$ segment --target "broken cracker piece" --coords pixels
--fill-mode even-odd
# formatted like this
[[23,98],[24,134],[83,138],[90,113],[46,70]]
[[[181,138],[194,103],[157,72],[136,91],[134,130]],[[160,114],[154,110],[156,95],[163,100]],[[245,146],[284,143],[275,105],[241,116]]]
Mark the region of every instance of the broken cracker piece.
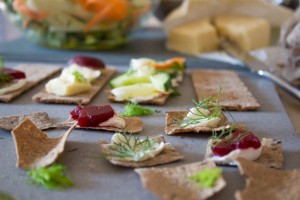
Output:
[[43,130],[57,127],[57,125],[51,120],[46,112],[38,112],[34,113],[19,115],[9,116],[1,117],[0,120],[0,129],[2,129],[10,131],[12,130],[18,125],[26,118],[30,119],[37,127],[39,129]]
[[26,118],[22,123],[12,130],[12,133],[15,145],[17,156],[18,161],[17,162],[17,167],[28,169],[33,169],[47,166],[53,163],[64,150],[65,144],[68,137],[71,132],[75,126],[73,126],[66,132],[57,138],[50,138],[43,132],[36,127],[30,119]]
[[[113,156],[114,151],[112,149],[111,151],[112,144],[106,141],[100,141],[100,149],[101,151],[112,164],[127,167],[134,167],[132,168],[141,167],[153,166],[157,165],[164,164],[172,162],[183,159],[183,156],[177,151],[169,144],[165,144],[165,146],[162,152],[157,155],[153,158],[148,159],[143,161],[128,161],[117,158]],[[159,136],[154,138],[157,142],[162,142],[166,143],[163,136]]]
[[105,85],[109,79],[113,76],[116,71],[116,69],[112,68],[108,68],[101,70],[101,76],[92,82],[92,86],[90,90],[86,92],[81,93],[71,96],[60,96],[53,94],[51,94],[47,93],[45,89],[44,89],[38,93],[33,96],[32,99],[34,102],[43,103],[48,103],[69,104],[77,104],[79,105],[88,104],[94,97]]
[[242,158],[238,158],[237,163],[241,174],[247,176],[246,187],[241,191],[237,191],[235,194],[236,199],[239,200],[267,199],[278,200],[295,200],[299,199],[300,195],[300,169],[287,171],[285,170],[280,170],[272,169],[268,167],[263,164],[247,160]]
[[200,187],[196,184],[190,181],[188,177],[204,169],[212,169],[216,167],[214,161],[208,161],[204,162],[199,162],[185,165],[177,166],[179,167],[160,168],[134,169],[140,176],[143,187],[147,189],[153,193],[162,200],[203,200],[208,198],[212,196],[213,194],[218,192],[226,186],[226,183],[222,176],[216,181],[215,185],[211,188]]
[[[266,166],[273,168],[281,169],[283,165],[283,158],[281,141],[269,138],[262,138],[261,142],[262,148],[262,152],[260,156],[255,162],[260,163]],[[206,150],[205,159],[208,159],[213,157],[213,153],[211,149],[211,145],[212,141],[211,138],[208,142]],[[236,162],[234,161],[215,161],[217,165],[228,166],[237,166]]]

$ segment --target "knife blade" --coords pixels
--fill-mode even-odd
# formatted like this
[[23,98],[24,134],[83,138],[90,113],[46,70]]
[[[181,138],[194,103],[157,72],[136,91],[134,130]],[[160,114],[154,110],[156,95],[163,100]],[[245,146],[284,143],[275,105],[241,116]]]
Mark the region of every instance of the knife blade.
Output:
[[300,100],[300,90],[292,85],[279,75],[275,74],[272,70],[272,68],[268,67],[266,64],[259,60],[254,57],[247,52],[242,49],[234,43],[225,39],[222,39],[221,44],[222,48],[229,54],[234,57],[242,61],[245,65],[245,66],[249,68],[251,72],[256,73],[260,75],[268,78],[271,80],[280,87],[299,100]]

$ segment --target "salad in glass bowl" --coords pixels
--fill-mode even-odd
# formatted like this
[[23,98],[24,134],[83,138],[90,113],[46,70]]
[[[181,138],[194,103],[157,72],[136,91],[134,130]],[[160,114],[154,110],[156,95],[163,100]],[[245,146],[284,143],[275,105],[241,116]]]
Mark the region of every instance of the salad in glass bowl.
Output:
[[5,5],[5,9],[11,19],[24,29],[27,37],[31,40],[44,46],[53,48],[66,49],[99,50],[111,49],[121,45],[127,42],[127,37],[132,28],[139,24],[140,18],[149,12],[152,6],[155,1],[151,0],[1,0]]

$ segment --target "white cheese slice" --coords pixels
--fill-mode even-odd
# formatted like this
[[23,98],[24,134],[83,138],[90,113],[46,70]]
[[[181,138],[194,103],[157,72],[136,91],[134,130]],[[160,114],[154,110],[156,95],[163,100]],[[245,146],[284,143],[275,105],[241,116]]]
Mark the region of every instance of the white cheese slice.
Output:
[[75,82],[75,77],[71,74],[75,71],[78,71],[80,73],[86,78],[88,82],[91,82],[97,78],[100,77],[101,73],[101,71],[99,70],[94,70],[86,67],[82,67],[76,64],[73,64],[63,70],[61,75],[60,76],[61,78],[73,83]]
[[26,85],[27,81],[26,79],[19,79],[17,82],[10,84],[9,83],[7,87],[0,88],[0,95],[7,94],[7,93],[15,91],[22,88]]
[[99,124],[98,126],[102,127],[104,126],[108,127],[106,126],[121,128],[119,129],[124,129],[126,125],[126,123],[124,119],[120,117],[119,117],[116,115],[114,115],[114,116],[110,118],[106,121]]

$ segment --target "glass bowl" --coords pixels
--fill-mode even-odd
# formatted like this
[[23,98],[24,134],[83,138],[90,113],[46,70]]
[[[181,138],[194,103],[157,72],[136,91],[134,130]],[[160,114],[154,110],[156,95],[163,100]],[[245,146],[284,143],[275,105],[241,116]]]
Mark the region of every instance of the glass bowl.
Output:
[[4,5],[5,12],[11,20],[24,30],[25,36],[32,41],[47,47],[62,49],[89,50],[102,50],[113,49],[126,43],[130,31],[138,25],[141,18],[149,12],[154,5],[158,3],[158,0],[0,0]]

